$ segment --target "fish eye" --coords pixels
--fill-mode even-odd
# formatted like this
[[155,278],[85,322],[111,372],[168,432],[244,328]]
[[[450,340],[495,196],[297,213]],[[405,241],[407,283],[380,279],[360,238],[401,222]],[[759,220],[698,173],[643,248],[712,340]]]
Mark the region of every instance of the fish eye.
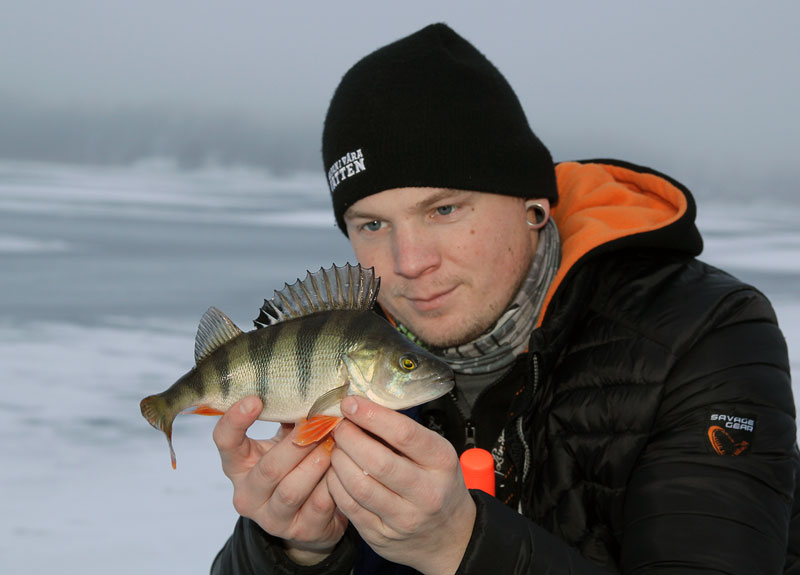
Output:
[[415,357],[411,355],[404,355],[399,359],[399,364],[402,369],[406,371],[412,371],[418,367],[418,363]]

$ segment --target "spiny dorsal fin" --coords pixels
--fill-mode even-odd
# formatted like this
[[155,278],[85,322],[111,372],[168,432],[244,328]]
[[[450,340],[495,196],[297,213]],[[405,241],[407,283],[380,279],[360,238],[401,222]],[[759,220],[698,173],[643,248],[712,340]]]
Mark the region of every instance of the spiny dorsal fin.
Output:
[[320,268],[318,272],[313,273],[309,272],[304,280],[298,280],[292,285],[285,284],[283,289],[275,291],[274,297],[270,300],[265,300],[258,317],[254,322],[257,329],[290,319],[297,318],[324,311],[349,309],[354,310],[367,310],[372,308],[379,290],[380,279],[375,277],[373,268],[364,268],[359,264],[353,266],[348,263],[341,267],[335,265],[327,269]]
[[210,307],[205,313],[201,319],[196,337],[195,346],[195,361],[198,363],[217,349],[235,337],[243,333],[223,312],[214,307]]

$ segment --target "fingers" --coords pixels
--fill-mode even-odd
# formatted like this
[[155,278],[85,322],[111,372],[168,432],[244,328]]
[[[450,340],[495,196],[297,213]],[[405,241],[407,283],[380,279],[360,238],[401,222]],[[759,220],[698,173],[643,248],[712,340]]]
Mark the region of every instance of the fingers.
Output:
[[[469,540],[474,522],[475,506],[462,478],[455,452],[447,441],[404,416],[390,413],[370,402],[356,399],[352,403],[357,405],[355,412],[344,401],[342,409],[348,419],[334,431],[337,446],[331,457],[331,468],[325,477],[328,490],[338,508],[345,514],[367,543],[382,556],[393,561],[399,561],[425,573],[452,573],[460,561]],[[445,455],[429,464],[427,455],[420,452],[420,447]],[[438,444],[439,440],[448,444],[449,450]]]
[[337,506],[370,544],[381,547],[390,540],[397,540],[417,531],[429,512],[429,507],[421,508],[413,502],[399,495],[365,472],[338,449],[334,456],[338,460],[326,476],[327,489]]
[[326,444],[304,447],[296,446],[288,436],[262,458],[247,477],[244,487],[254,499],[269,500],[269,510],[275,521],[282,524],[293,522],[300,509],[308,503],[316,507],[318,512],[328,516],[333,512],[332,500],[329,507],[319,493],[313,498],[314,492],[330,465],[330,449]]
[[[382,522],[381,517],[363,505],[356,497],[365,497],[367,500],[366,493],[371,487],[363,487],[355,493],[351,494],[340,479],[339,474],[332,466],[325,476],[325,481],[327,489],[338,510],[339,510],[360,530],[366,527],[374,532]],[[363,483],[368,484],[370,480],[367,480]],[[362,477],[359,481],[363,481]]]
[[261,400],[254,396],[249,396],[233,404],[220,419],[215,427],[213,434],[213,439],[219,451],[222,461],[223,471],[229,476],[246,470],[250,466],[244,467],[244,461],[249,457],[252,445],[246,433],[261,412],[262,406]]
[[[295,519],[294,541],[306,543],[321,540],[329,540],[346,527],[347,519],[338,509],[329,491],[324,477],[315,485],[313,490],[296,514]],[[326,471],[330,470],[329,466]]]
[[[343,422],[335,432],[337,447],[332,457],[332,463],[343,482],[350,489],[351,482],[361,485],[376,481],[399,494],[407,496],[417,489],[421,466],[399,454],[351,422]],[[368,504],[363,500],[367,494],[360,492],[352,494],[363,504]],[[373,508],[374,512],[379,513],[377,509]]]
[[[342,402],[341,408],[345,417],[361,428],[380,438],[393,448],[411,460],[424,467],[435,467],[451,455],[452,446],[439,435],[431,432],[405,415],[379,405],[364,398],[349,395]],[[339,447],[345,447],[340,443]]]
[[233,505],[239,514],[252,519],[268,532],[283,539],[298,552],[297,543],[302,544],[302,551],[318,553],[331,548],[341,538],[347,523],[346,518],[337,510],[323,478],[330,465],[332,441],[300,447],[292,442],[297,432],[292,424],[282,424],[272,440],[256,441],[247,436],[248,429],[258,417],[262,409],[261,401],[256,397],[248,397],[234,404],[219,421],[214,431],[214,440],[220,453],[225,474],[230,478],[234,488]]
[[220,452],[231,452],[241,447],[244,442],[247,429],[255,422],[262,407],[260,399],[254,396],[248,396],[232,405],[220,419],[214,430],[213,438]]

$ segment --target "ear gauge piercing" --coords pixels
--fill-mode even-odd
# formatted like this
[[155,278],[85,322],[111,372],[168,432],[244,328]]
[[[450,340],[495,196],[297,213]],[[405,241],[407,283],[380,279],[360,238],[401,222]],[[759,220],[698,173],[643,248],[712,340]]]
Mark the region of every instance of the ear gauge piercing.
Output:
[[[526,214],[526,222],[531,229],[540,229],[546,224],[549,218],[549,209],[544,205],[535,201],[530,200],[525,202]],[[531,216],[533,216],[533,222],[531,217]]]

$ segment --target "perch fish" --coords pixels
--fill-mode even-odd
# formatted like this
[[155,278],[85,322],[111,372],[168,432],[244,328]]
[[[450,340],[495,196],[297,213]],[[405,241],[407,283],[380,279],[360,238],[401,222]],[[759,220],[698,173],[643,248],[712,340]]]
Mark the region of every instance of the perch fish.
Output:
[[195,366],[164,392],[144,398],[140,405],[142,414],[152,426],[164,432],[168,440],[173,469],[177,464],[172,443],[172,426],[177,414],[184,412],[219,416],[238,400],[251,395],[258,396],[264,405],[259,420],[296,423],[299,428],[294,441],[302,446],[324,439],[342,418],[340,402],[347,395],[359,395],[391,409],[405,409],[440,397],[452,390],[454,383],[452,370],[439,359],[407,339],[373,310],[380,283],[373,270],[347,264],[323,269],[277,291],[272,299],[265,301],[252,331],[243,333],[224,313],[212,307],[201,318],[195,342]]

